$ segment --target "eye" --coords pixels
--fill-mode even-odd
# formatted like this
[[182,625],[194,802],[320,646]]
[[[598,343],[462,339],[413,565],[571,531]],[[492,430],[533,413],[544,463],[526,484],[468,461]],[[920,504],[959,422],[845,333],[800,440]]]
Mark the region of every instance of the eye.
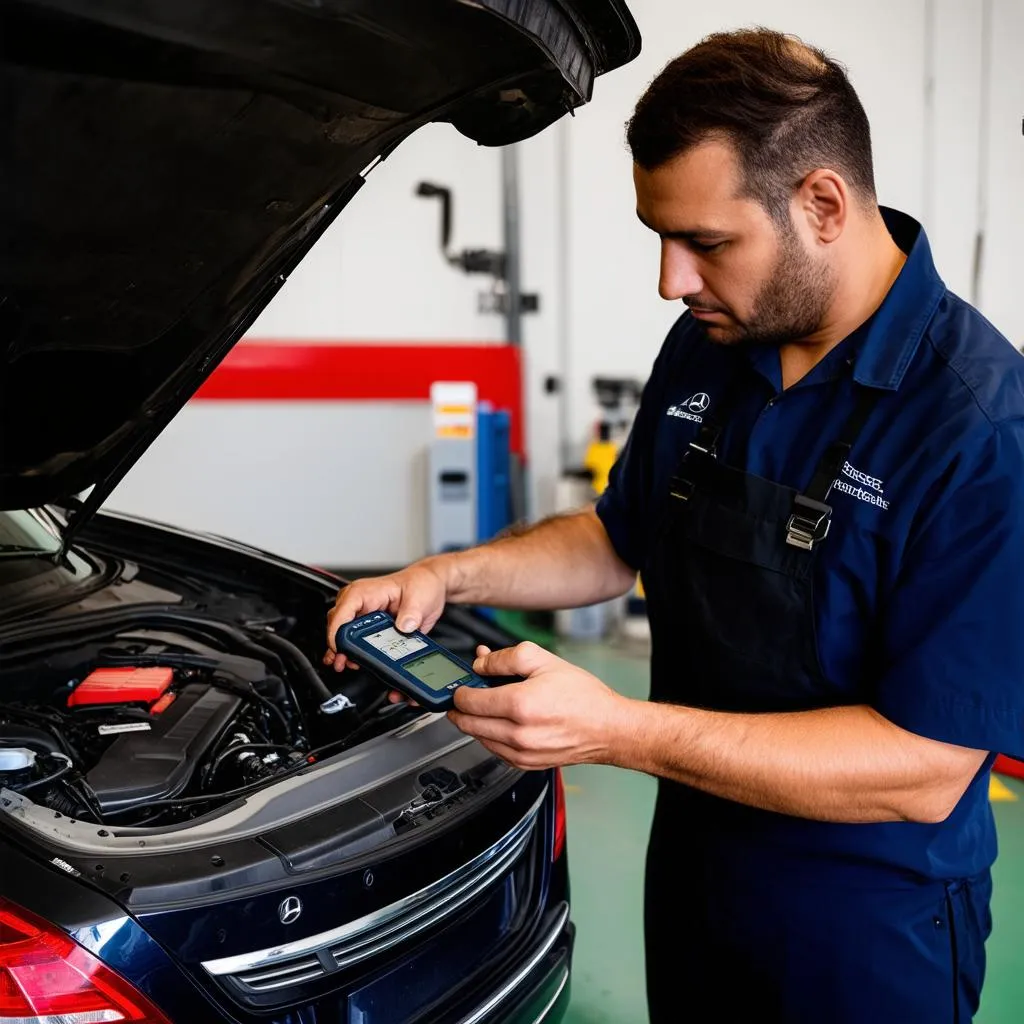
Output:
[[702,254],[714,254],[720,252],[727,245],[726,241],[714,243],[703,243],[695,240],[691,240],[690,244],[693,250]]

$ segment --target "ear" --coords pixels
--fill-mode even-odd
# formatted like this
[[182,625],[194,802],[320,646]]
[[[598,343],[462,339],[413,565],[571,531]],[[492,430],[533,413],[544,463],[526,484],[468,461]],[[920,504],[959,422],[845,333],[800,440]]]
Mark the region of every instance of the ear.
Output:
[[822,243],[827,244],[835,241],[843,232],[850,212],[851,200],[849,189],[841,175],[830,169],[822,168],[813,171],[805,177],[794,198],[795,214],[803,218],[810,232]]

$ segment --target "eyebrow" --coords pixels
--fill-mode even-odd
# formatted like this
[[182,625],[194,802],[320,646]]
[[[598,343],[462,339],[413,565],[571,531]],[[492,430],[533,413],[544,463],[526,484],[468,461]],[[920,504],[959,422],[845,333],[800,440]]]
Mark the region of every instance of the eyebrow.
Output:
[[728,233],[717,229],[699,226],[689,230],[667,231],[659,231],[647,222],[638,209],[636,215],[640,222],[647,228],[665,239],[692,241],[699,239],[723,239],[728,237]]

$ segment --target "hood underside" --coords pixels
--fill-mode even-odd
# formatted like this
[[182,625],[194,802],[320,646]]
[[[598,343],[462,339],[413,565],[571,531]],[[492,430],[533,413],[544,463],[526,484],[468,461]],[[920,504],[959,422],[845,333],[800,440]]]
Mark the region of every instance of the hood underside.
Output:
[[65,502],[91,487],[105,496],[222,359],[364,180],[360,173],[424,123],[444,120],[481,145],[503,145],[531,136],[590,98],[595,77],[634,58],[640,46],[636,26],[618,0],[97,0],[8,0],[0,14],[0,63],[4,148],[0,171],[3,230],[0,293],[0,507],[10,509]]

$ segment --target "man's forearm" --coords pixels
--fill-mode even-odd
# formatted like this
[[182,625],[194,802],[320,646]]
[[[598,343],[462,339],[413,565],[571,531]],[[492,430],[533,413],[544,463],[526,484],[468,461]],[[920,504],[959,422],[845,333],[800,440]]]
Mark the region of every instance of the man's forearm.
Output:
[[618,558],[596,513],[589,510],[552,517],[521,531],[516,531],[477,547],[436,558],[435,563],[447,580],[449,601],[497,605],[508,608],[543,609],[575,607],[599,602],[625,593],[635,580],[635,573]]
[[621,766],[678,781],[721,797],[768,810],[811,819],[841,822],[940,821],[947,817],[984,759],[985,754],[927,739],[899,728],[869,707],[859,706],[780,714],[735,714],[632,701],[611,743],[611,761]]

